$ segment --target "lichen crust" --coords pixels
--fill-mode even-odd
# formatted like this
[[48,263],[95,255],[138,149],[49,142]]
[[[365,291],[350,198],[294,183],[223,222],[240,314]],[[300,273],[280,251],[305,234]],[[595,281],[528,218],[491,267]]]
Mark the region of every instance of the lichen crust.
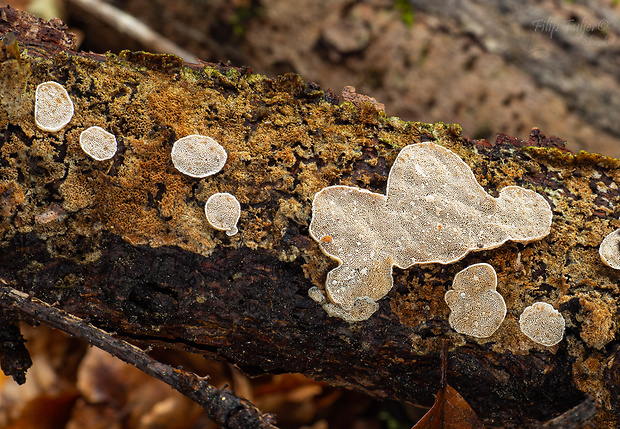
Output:
[[365,297],[375,301],[384,297],[392,287],[392,266],[407,269],[415,264],[428,263],[448,264],[458,261],[470,252],[495,248],[510,240],[525,243],[543,238],[550,232],[552,213],[549,203],[536,192],[515,186],[502,188],[498,198],[491,197],[476,180],[470,167],[453,152],[439,145],[427,142],[407,146],[399,153],[389,173],[386,196],[354,187],[338,185],[326,187],[317,193],[313,200],[310,236],[318,242],[323,252],[339,262],[339,266],[327,273],[326,292],[330,302],[346,311],[352,309],[356,300]]

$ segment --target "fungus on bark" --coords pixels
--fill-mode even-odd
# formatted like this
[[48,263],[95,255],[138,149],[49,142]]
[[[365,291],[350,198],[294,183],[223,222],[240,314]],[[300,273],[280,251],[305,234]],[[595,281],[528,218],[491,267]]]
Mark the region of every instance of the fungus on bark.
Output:
[[214,174],[220,171],[226,163],[227,158],[227,154],[225,150],[220,144],[210,137],[199,135],[190,135],[176,141],[173,146],[171,154],[173,165],[182,173],[195,178],[203,178]]
[[460,260],[469,252],[495,248],[510,240],[525,243],[543,238],[549,233],[552,219],[552,212],[548,202],[536,192],[512,185],[501,190],[498,198],[491,197],[476,180],[470,167],[451,151],[434,143],[420,143],[407,146],[399,153],[389,174],[386,195],[348,186],[331,186],[318,191],[313,200],[310,233],[325,254],[339,262],[339,266],[327,273],[326,290],[328,301],[346,312],[351,310],[358,299],[366,298],[373,302],[382,298],[393,288],[392,267],[406,268],[419,263],[450,263]]
[[529,338],[536,343],[546,346],[552,346],[557,344],[562,340],[565,327],[565,321],[562,315],[549,304],[542,302],[536,302],[524,310],[519,319],[520,330]]
[[620,229],[617,229],[606,236],[603,240],[599,247],[599,253],[601,258],[604,263],[612,268],[616,269],[620,269]]
[[205,205],[205,211],[208,222],[214,229],[225,231],[227,236],[232,236],[238,233],[237,224],[241,213],[239,201],[234,196],[229,193],[217,193],[209,197]]
[[116,154],[117,148],[117,142],[114,135],[97,126],[93,126],[83,131],[80,135],[80,145],[84,152],[97,161],[103,161],[111,158]]
[[57,132],[70,122],[74,113],[74,106],[72,101],[64,87],[56,82],[48,81],[38,85],[35,94],[35,108],[34,112],[35,122],[38,127],[44,131],[51,132]]
[[459,333],[479,338],[489,337],[498,329],[505,317],[507,309],[503,297],[496,291],[497,283],[497,276],[493,267],[485,262],[472,265],[457,273],[453,281],[453,289],[446,292],[445,300],[451,310],[449,325]]

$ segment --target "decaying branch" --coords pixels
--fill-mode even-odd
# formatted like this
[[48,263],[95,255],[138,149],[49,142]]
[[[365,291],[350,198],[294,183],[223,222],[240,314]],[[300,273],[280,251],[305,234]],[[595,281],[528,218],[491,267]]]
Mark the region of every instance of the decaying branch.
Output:
[[164,382],[196,402],[206,410],[209,417],[222,427],[243,429],[254,428],[274,428],[272,416],[264,415],[250,403],[234,395],[230,390],[217,388],[211,385],[203,378],[196,375],[154,360],[146,352],[127,342],[113,337],[104,331],[95,327],[81,319],[53,307],[25,293],[3,285],[0,289],[0,306],[15,311],[28,319],[43,323],[75,337],[80,338],[134,366],[147,374]]
[[[215,64],[185,64],[177,57],[125,52],[119,56],[75,53],[61,24],[34,20],[10,9],[0,10],[0,33],[13,32],[18,40],[22,64],[7,50],[0,66],[0,155],[0,277],[17,290],[127,340],[138,339],[155,345],[187,350],[234,363],[249,374],[295,372],[380,397],[430,406],[439,385],[439,351],[442,340],[450,340],[449,381],[489,427],[526,427],[553,419],[592,397],[604,410],[598,418],[612,421],[620,410],[617,324],[618,274],[599,260],[598,246],[605,235],[620,226],[616,213],[619,200],[620,162],[602,156],[570,153],[561,141],[534,129],[528,142],[500,135],[495,143],[462,139],[458,126],[414,123],[386,117],[370,103],[341,103],[333,94],[290,74],[271,79],[243,70]],[[472,169],[479,183],[495,197],[503,186],[519,185],[542,194],[554,210],[550,236],[529,244],[508,243],[496,249],[473,253],[452,265],[431,264],[394,271],[394,286],[370,320],[351,324],[329,316],[308,295],[309,288],[324,286],[326,273],[335,265],[308,235],[312,197],[326,185],[344,184],[384,193],[389,170],[401,147],[423,141],[433,141],[455,151]],[[482,340],[455,333],[448,324],[449,311],[443,299],[457,271],[477,262],[487,262],[497,270],[498,288],[508,307],[507,318],[493,336]],[[184,176],[172,167],[170,153],[173,141],[193,133],[211,136],[223,145],[229,156],[221,172],[201,180]],[[34,126],[33,107],[35,86],[53,79],[66,87],[77,111],[69,124],[57,133],[45,133]],[[552,348],[535,344],[519,332],[518,315],[535,301],[548,302],[560,311],[566,322],[565,340]],[[208,226],[203,204],[215,192],[230,192],[242,203],[238,234],[231,237]],[[95,124],[116,135],[120,148],[110,161],[93,161],[79,148],[79,133]]]
[[152,51],[173,54],[178,56],[185,61],[196,62],[196,56],[167,39],[150,28],[141,21],[108,3],[97,0],[70,0],[70,3],[82,8],[89,13],[95,15],[98,19],[117,30],[119,33],[124,34],[138,41]]

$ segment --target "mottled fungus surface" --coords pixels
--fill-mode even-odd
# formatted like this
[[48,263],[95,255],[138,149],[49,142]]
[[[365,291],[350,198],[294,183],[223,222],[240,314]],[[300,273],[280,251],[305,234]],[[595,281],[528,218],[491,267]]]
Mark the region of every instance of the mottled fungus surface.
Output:
[[620,228],[607,235],[603,240],[599,247],[599,253],[601,258],[604,263],[612,268],[616,269],[620,269]]
[[232,236],[238,233],[237,224],[241,213],[240,204],[234,196],[228,193],[217,193],[209,197],[205,205],[205,211],[208,222],[214,229],[225,231],[228,236]]
[[38,85],[35,94],[35,108],[34,115],[36,125],[41,129],[48,132],[56,132],[60,130],[70,122],[74,113],[74,106],[72,101],[64,87],[56,82],[48,81]]
[[406,268],[419,263],[450,263],[460,260],[469,252],[495,248],[510,240],[525,243],[543,238],[549,233],[553,215],[548,202],[536,192],[515,186],[504,187],[497,198],[490,197],[476,180],[470,167],[451,151],[433,143],[421,143],[407,146],[399,153],[389,174],[386,196],[350,186],[332,186],[324,188],[316,194],[313,201],[310,234],[319,244],[324,253],[338,261],[340,265],[328,273],[326,287],[328,301],[346,311],[352,310],[356,300],[366,297],[374,302],[382,298],[393,288],[392,267]]
[[524,310],[519,319],[520,330],[529,338],[536,343],[546,346],[552,346],[558,344],[563,338],[565,326],[565,321],[562,315],[549,304],[542,302],[536,302]]
[[172,161],[175,167],[182,173],[195,178],[203,178],[214,174],[220,171],[226,163],[227,158],[227,154],[225,150],[220,144],[210,137],[199,135],[191,135],[180,139],[175,142],[171,153]]
[[505,317],[507,309],[503,297],[496,291],[497,283],[497,278],[495,270],[490,264],[480,263],[468,267],[456,274],[453,283],[453,290],[446,291],[445,300],[451,310],[449,321],[450,326],[459,333],[480,338],[489,337],[498,329]]
[[117,148],[117,142],[114,135],[97,126],[93,126],[83,131],[80,135],[80,145],[84,152],[97,161],[103,161],[111,158],[116,154]]

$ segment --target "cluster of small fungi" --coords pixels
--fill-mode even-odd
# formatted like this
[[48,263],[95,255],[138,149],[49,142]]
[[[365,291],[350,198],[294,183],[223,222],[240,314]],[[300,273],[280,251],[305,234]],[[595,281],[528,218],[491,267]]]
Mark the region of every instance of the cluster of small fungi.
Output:
[[[224,148],[212,138],[199,135],[190,135],[176,141],[173,146],[171,154],[173,164],[180,172],[194,178],[204,178],[219,172],[225,164],[227,159],[227,154]],[[42,130],[48,132],[57,132],[66,126],[72,119],[74,112],[74,105],[69,95],[64,87],[56,82],[42,82],[37,88],[35,94],[35,123]],[[208,222],[214,229],[226,231],[227,235],[232,236],[238,232],[237,225],[240,215],[240,206],[234,195],[217,193],[211,196],[205,205],[205,211]],[[83,151],[98,162],[110,159],[116,154],[117,148],[116,137],[111,133],[98,126],[93,126],[81,132],[79,141]]]
[[[324,253],[337,261],[340,265],[328,273],[324,291],[315,287],[310,289],[309,296],[321,304],[330,315],[352,322],[368,319],[378,308],[377,301],[384,297],[393,287],[392,266],[406,269],[415,264],[430,263],[450,264],[461,259],[470,252],[495,248],[510,240],[525,244],[543,238],[550,232],[552,213],[549,203],[536,192],[512,185],[501,190],[498,198],[490,197],[477,181],[470,167],[455,153],[437,144],[427,142],[407,146],[399,153],[389,174],[386,196],[350,186],[329,186],[318,192],[313,201],[310,234],[319,244]],[[446,292],[445,299],[451,310],[448,323],[458,332],[476,337],[488,337],[498,329],[506,314],[506,303],[496,290],[497,280],[495,270],[489,264],[475,264],[456,274],[452,290]],[[525,314],[522,329],[529,338],[543,345],[557,344],[563,336],[564,318],[556,312],[562,321],[560,330],[555,312],[551,324],[535,303],[535,311]]]
[[[536,192],[512,185],[501,190],[498,199],[488,195],[476,180],[470,167],[451,151],[432,142],[408,145],[399,154],[389,174],[386,196],[350,186],[331,186],[318,191],[313,200],[310,233],[326,254],[339,262],[339,266],[328,273],[325,292],[316,287],[309,289],[309,296],[322,305],[328,314],[352,322],[368,319],[378,308],[377,301],[384,297],[393,287],[392,266],[405,269],[415,264],[430,263],[448,264],[458,261],[470,252],[496,248],[509,240],[526,243],[543,238],[549,233],[552,219],[551,208],[545,199]],[[467,267],[455,276],[452,290],[446,291],[445,300],[451,310],[448,323],[459,333],[481,338],[491,336],[500,326],[506,315],[506,304],[497,290],[497,276],[492,266],[482,263]],[[200,135],[190,135],[175,141],[171,153],[172,162],[177,170],[191,177],[203,178],[218,173],[226,163],[227,154],[224,148],[212,138]],[[57,132],[70,122],[74,112],[74,106],[66,89],[56,82],[44,82],[36,88],[34,122],[43,131]],[[524,310],[519,321],[522,332],[533,341],[546,346],[556,345],[563,338],[564,318],[548,303],[537,302]],[[210,226],[235,236],[241,211],[239,201],[230,193],[215,193],[205,203],[205,213]],[[110,160],[118,150],[115,136],[97,125],[82,131],[79,146],[96,161]],[[604,263],[620,269],[620,229],[606,237],[599,249]]]

